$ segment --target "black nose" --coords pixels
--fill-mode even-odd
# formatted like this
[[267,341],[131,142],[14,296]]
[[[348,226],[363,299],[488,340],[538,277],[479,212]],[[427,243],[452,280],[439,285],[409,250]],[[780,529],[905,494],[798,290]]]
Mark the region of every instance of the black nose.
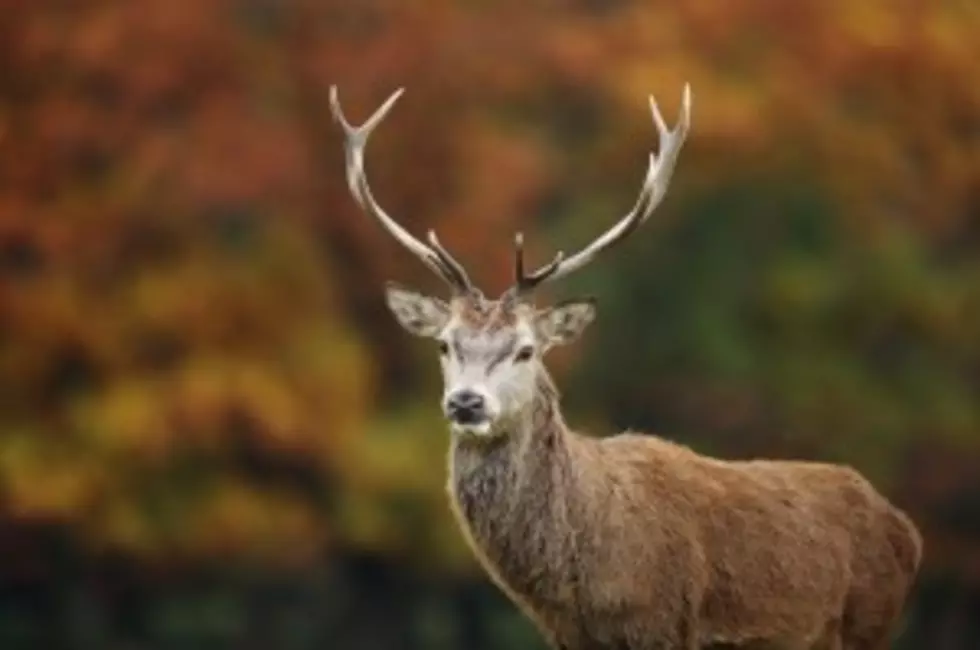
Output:
[[447,400],[447,415],[453,420],[459,423],[476,423],[486,419],[485,404],[485,399],[479,394],[471,390],[460,390],[451,394]]

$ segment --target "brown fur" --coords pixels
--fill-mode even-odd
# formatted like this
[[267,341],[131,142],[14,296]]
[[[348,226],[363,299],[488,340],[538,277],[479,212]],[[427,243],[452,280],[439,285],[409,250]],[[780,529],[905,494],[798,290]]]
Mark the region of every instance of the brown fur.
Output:
[[[588,246],[568,258],[561,257],[529,275],[525,274],[521,235],[515,239],[515,284],[500,301],[484,301],[461,266],[431,232],[427,246],[399,228],[374,201],[363,169],[363,153],[368,137],[402,92],[398,91],[361,126],[352,126],[342,114],[335,87],[331,87],[331,108],[345,135],[348,183],[359,204],[455,290],[452,304],[389,286],[388,305],[404,327],[415,335],[438,339],[447,391],[444,409],[454,424],[449,488],[456,514],[472,547],[494,580],[539,626],[554,647],[569,650],[693,650],[703,647],[876,650],[886,647],[918,569],[922,543],[916,527],[853,469],[828,464],[772,461],[723,462],[658,438],[628,433],[598,441],[568,430],[559,411],[558,394],[539,360],[546,348],[570,342],[595,316],[592,301],[575,301],[539,313],[519,301],[540,284],[566,276],[634,232],[663,198],[690,124],[691,93],[686,84],[677,125],[669,130],[652,97],[650,103],[660,142],[633,210]],[[471,406],[459,406],[449,396],[476,396]]]
[[557,389],[543,372],[533,407],[504,435],[485,440],[454,436],[451,448],[449,490],[455,514],[473,550],[494,581],[536,623],[553,647],[568,650],[690,650],[713,647],[857,650],[886,648],[919,567],[922,540],[914,524],[852,468],[821,463],[768,461],[724,462],[653,436],[626,433],[599,441],[569,431],[560,413]]

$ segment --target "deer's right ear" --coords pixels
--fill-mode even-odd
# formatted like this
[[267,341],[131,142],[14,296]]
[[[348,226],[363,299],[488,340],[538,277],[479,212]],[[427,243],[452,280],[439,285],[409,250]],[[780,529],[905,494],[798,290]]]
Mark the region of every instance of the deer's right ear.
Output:
[[438,298],[423,295],[419,293],[405,289],[390,282],[386,287],[386,302],[396,319],[406,330],[415,335],[429,338],[437,336],[445,327],[450,317],[450,307],[446,302]]

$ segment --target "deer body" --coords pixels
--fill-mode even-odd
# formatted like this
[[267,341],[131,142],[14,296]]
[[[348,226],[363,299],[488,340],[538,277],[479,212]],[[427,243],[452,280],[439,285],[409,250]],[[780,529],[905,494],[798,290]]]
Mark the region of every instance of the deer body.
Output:
[[445,390],[441,404],[451,427],[449,491],[453,510],[470,545],[492,579],[536,623],[555,650],[695,650],[699,648],[884,650],[917,573],[922,543],[914,524],[851,468],[830,464],[765,460],[730,462],[710,458],[655,436],[626,433],[600,440],[571,432],[561,414],[558,392],[541,360],[550,348],[573,341],[595,317],[595,301],[578,299],[540,310],[527,299],[535,287],[577,270],[635,231],[662,200],[689,127],[691,95],[686,87],[679,124],[670,131],[651,97],[651,109],[661,142],[660,154],[652,156],[635,208],[591,244],[566,259],[562,252],[539,270],[525,274],[521,235],[516,238],[515,285],[496,300],[487,300],[430,230],[427,245],[406,232],[374,201],[364,170],[364,150],[368,137],[401,93],[394,94],[363,126],[353,127],[343,116],[334,87],[331,107],[346,136],[347,180],[354,197],[384,228],[454,289],[449,301],[388,285],[387,304],[400,324],[412,334],[438,341]]
[[765,461],[725,462],[701,456],[685,447],[655,437],[628,433],[604,439],[585,438],[565,428],[556,404],[537,406],[525,429],[486,445],[455,436],[451,444],[449,489],[455,513],[475,553],[497,584],[535,621],[556,648],[674,648],[685,650],[724,644],[740,647],[807,648],[882,648],[905,601],[919,562],[920,542],[915,527],[852,469],[827,464]]

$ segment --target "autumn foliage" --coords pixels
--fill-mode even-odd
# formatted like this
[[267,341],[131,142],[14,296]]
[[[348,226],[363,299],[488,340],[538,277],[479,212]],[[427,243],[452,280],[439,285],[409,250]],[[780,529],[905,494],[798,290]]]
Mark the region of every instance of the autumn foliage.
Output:
[[387,278],[436,290],[427,272],[356,208],[344,183],[342,145],[325,100],[335,82],[351,120],[359,121],[399,85],[408,91],[370,144],[368,166],[379,201],[416,234],[432,226],[490,292],[509,281],[511,235],[523,229],[536,260],[582,244],[631,205],[655,135],[644,103],[651,92],[673,117],[685,80],[694,88],[694,126],[667,200],[640,237],[557,292],[591,291],[600,296],[600,321],[578,350],[555,359],[575,422],[603,433],[627,426],[648,428],[717,454],[824,457],[853,463],[913,512],[940,553],[926,562],[980,580],[980,546],[972,541],[980,435],[980,13],[971,2],[762,0],[735,3],[322,0],[83,2],[6,2],[0,21],[0,519],[13,528],[41,521],[64,529],[88,553],[114,552],[155,562],[207,562],[229,558],[300,564],[356,549],[454,572],[474,567],[448,517],[443,490],[445,436],[437,410],[438,383],[431,350],[401,335],[384,311],[380,288]]

